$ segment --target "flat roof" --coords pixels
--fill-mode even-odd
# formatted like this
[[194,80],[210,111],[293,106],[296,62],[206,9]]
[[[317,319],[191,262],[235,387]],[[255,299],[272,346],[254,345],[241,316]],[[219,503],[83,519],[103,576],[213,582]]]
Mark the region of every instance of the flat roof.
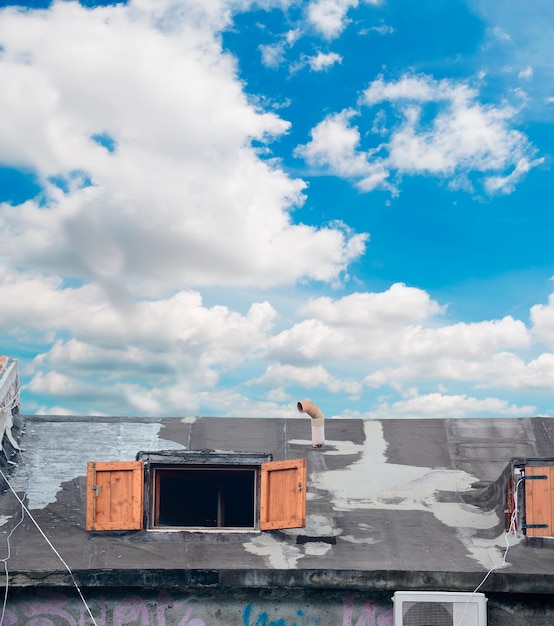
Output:
[[[325,422],[326,445],[320,449],[311,447],[310,418],[137,418],[42,416],[25,416],[25,431],[20,440],[23,461],[11,470],[10,481],[44,532],[83,584],[154,584],[155,579],[169,585],[173,579],[200,585],[338,587],[384,589],[432,589],[473,590],[490,569],[494,569],[481,590],[550,592],[554,583],[554,551],[511,535],[506,555],[503,474],[513,458],[554,458],[554,421],[550,418],[407,419],[376,420],[330,419]],[[138,452],[178,449],[270,453],[275,460],[307,458],[308,471],[306,528],[257,532],[156,532],[146,531],[88,532],[85,527],[87,461],[132,461]],[[40,579],[45,584],[70,584],[63,565],[33,523],[27,518],[11,537],[12,554],[8,564],[14,585]],[[0,495],[0,532],[9,532],[20,515],[20,506],[11,492]]]

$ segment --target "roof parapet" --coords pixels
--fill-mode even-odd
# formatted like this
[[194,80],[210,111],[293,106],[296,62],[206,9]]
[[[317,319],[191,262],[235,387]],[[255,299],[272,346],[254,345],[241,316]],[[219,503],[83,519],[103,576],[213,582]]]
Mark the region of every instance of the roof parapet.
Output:
[[0,356],[0,441],[3,447],[5,436],[14,449],[19,450],[19,446],[12,434],[13,418],[14,413],[19,412],[20,394],[20,384],[16,360],[4,356]]

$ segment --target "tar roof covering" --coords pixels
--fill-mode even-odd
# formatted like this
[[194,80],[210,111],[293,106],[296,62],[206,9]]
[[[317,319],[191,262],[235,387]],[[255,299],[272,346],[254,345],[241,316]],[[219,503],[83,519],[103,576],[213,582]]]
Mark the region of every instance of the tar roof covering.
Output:
[[[389,588],[445,588],[471,590],[493,569],[483,589],[511,591],[538,591],[551,588],[554,569],[554,551],[511,535],[509,552],[504,534],[506,469],[513,458],[554,457],[554,421],[548,418],[393,420],[331,419],[325,423],[326,445],[321,450],[311,447],[309,418],[126,418],[26,416],[21,442],[23,459],[11,472],[11,484],[25,500],[38,525],[83,583],[102,585],[108,580],[153,585],[153,580],[169,582],[185,572],[204,572],[187,580],[200,584],[322,586]],[[272,453],[274,460],[306,458],[308,467],[307,519],[306,528],[263,532],[224,533],[182,532],[86,532],[86,461],[133,460],[140,450],[173,450],[177,449]],[[9,567],[15,585],[39,579],[46,584],[67,584],[65,567],[28,517],[12,534]],[[20,505],[9,490],[0,497],[0,530],[7,534],[20,516]]]

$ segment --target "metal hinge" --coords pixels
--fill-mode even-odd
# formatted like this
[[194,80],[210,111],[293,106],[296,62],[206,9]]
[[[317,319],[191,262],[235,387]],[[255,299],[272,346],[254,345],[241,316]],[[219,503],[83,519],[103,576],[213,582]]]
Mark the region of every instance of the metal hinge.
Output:
[[94,485],[91,485],[92,490],[95,491],[95,496],[98,497],[99,497],[99,492],[100,486],[96,484],[92,484]]
[[530,528],[547,528],[550,526],[547,524],[523,524],[523,526],[521,526],[525,529]]
[[533,480],[546,479],[549,477],[546,475],[532,475],[528,476],[524,476],[520,478],[523,480]]

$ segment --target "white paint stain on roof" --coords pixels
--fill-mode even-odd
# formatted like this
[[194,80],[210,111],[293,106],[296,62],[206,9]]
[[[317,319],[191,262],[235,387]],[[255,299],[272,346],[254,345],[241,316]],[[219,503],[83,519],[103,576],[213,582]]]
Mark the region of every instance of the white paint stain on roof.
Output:
[[167,441],[158,437],[162,425],[158,423],[147,423],[127,422],[123,420],[119,423],[87,422],[39,422],[28,422],[25,440],[26,449],[22,454],[24,462],[18,466],[13,475],[13,487],[20,492],[27,491],[28,509],[40,509],[55,501],[63,483],[80,476],[87,476],[87,461],[127,461],[134,460],[138,451],[144,450],[153,451],[181,447],[173,441]]
[[477,531],[495,527],[499,521],[495,512],[484,512],[478,507],[460,502],[446,502],[441,500],[441,492],[459,493],[469,490],[478,479],[465,471],[393,464],[387,462],[386,452],[387,444],[384,437],[381,423],[376,421],[364,421],[365,443],[360,445],[342,441],[326,441],[327,448],[321,453],[327,455],[360,455],[358,459],[343,469],[311,472],[310,485],[317,490],[321,490],[330,494],[334,510],[347,511],[370,508],[377,509],[421,511],[430,512],[442,523],[457,530],[458,536],[467,549],[467,553],[485,567],[499,567],[502,563],[502,553],[499,547],[499,538],[488,540],[481,539],[477,542],[475,536]]
[[289,569],[296,568],[298,560],[304,555],[304,551],[298,546],[286,543],[276,538],[271,533],[262,533],[243,545],[247,551],[253,554],[263,557],[268,566],[277,569]]

